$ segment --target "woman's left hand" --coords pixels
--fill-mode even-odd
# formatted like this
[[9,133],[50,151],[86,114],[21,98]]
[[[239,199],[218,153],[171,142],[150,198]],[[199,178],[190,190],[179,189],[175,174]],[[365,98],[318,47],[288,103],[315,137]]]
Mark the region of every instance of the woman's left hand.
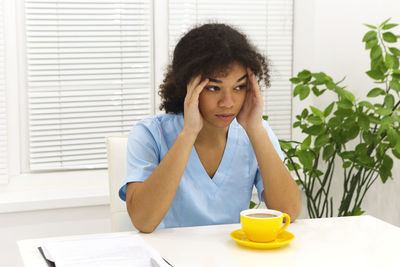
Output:
[[248,76],[246,97],[244,102],[242,108],[237,117],[238,122],[247,132],[255,130],[262,126],[263,102],[261,91],[255,76],[253,72],[247,67],[247,72]]

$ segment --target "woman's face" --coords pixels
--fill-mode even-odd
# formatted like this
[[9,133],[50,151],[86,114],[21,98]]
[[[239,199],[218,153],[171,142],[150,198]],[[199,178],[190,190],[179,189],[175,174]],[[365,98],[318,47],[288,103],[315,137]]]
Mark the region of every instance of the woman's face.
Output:
[[234,62],[226,68],[223,75],[219,75],[215,77],[209,77],[209,82],[201,92],[199,98],[199,108],[205,122],[215,127],[227,127],[239,113],[245,100],[247,87],[247,75],[246,68],[242,65],[236,62]]

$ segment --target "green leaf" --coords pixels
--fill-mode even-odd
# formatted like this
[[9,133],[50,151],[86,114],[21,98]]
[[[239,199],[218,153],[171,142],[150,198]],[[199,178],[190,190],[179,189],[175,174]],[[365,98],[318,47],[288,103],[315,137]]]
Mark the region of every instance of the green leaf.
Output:
[[290,150],[288,149],[292,148],[291,143],[287,141],[281,140],[279,140],[280,147],[284,150]]
[[397,26],[399,25],[397,24],[386,24],[386,25],[382,27],[382,30],[388,30]]
[[394,79],[390,81],[389,86],[389,87],[398,92],[400,92],[400,82],[397,80]]
[[375,113],[371,114],[368,114],[368,116],[370,120],[371,123],[376,124],[380,124],[381,122],[380,118],[379,116],[375,116],[374,117]]
[[382,126],[384,124],[385,124],[390,127],[392,127],[392,125],[396,120],[395,118],[391,116],[386,116],[388,117],[383,117],[381,121]]
[[356,116],[350,116],[346,118],[342,123],[342,127],[345,129],[349,129],[349,128],[354,126],[356,123]]
[[377,32],[373,30],[369,31],[364,35],[364,36],[362,40],[362,42],[367,42],[374,39],[377,39]]
[[252,201],[250,201],[249,208],[249,209],[253,209],[256,205],[256,203]]
[[351,125],[353,126],[351,127],[346,131],[344,131],[345,137],[346,135],[347,140],[351,140],[357,137],[360,131],[360,129],[358,125],[354,124],[355,125]]
[[311,135],[310,135],[306,137],[303,141],[301,145],[301,149],[304,150],[309,149],[309,148],[311,144]]
[[363,136],[363,140],[368,144],[372,144],[374,141],[375,135],[371,133],[366,131],[367,132],[364,132],[362,136]]
[[310,115],[307,119],[307,121],[314,125],[318,125],[323,123],[321,122],[323,122],[321,118],[313,115]]
[[385,78],[384,74],[388,71],[388,69],[385,64],[383,60],[383,58],[380,62],[380,64],[378,66],[379,70],[383,75]]
[[378,39],[374,38],[376,39],[372,39],[366,42],[365,45],[365,49],[368,50],[378,45]]
[[398,69],[399,67],[399,58],[397,56],[393,55],[391,55],[393,63],[393,69]]
[[361,129],[362,128],[364,130],[368,130],[369,128],[370,121],[369,120],[368,116],[364,115],[366,114],[360,113],[358,117],[358,121],[357,122]]
[[399,137],[399,136],[396,131],[396,130],[392,129],[394,128],[389,128],[387,131],[387,138],[390,143],[392,146],[393,147],[397,144]]
[[383,80],[384,78],[384,74],[379,70],[371,70],[365,73],[370,77],[375,80]]
[[385,56],[385,64],[388,69],[392,69],[394,65],[394,62],[391,54],[387,53]]
[[308,86],[301,84],[299,85],[297,85],[294,90],[294,96],[300,95],[298,96],[300,96],[300,100],[304,100],[309,94],[310,92],[310,88]]
[[330,159],[333,155],[335,150],[333,144],[328,144],[330,145],[325,146],[323,150],[323,159],[326,161]]
[[314,86],[313,88],[312,86],[312,90],[315,96],[319,96],[323,94],[326,90],[327,89],[322,90],[318,90],[318,88]]
[[354,151],[346,151],[341,153],[340,152],[340,156],[344,159],[353,159],[355,154]]
[[352,109],[353,107],[352,101],[351,103],[350,101],[346,99],[343,99],[339,101],[338,100],[337,105],[338,107],[344,109]]
[[303,109],[302,114],[301,112],[301,117],[304,118],[306,118],[308,115],[308,109]]
[[383,23],[382,21],[381,25],[378,27],[381,28],[385,25],[386,25],[388,21],[389,22],[391,18],[386,19]]
[[317,169],[315,169],[312,175],[312,177],[319,177],[324,174],[323,172]]
[[359,216],[364,214],[366,212],[362,210],[361,209],[360,207],[356,207],[351,213],[350,215],[353,216]]
[[299,78],[295,77],[289,79],[291,83],[296,84],[300,83],[301,81]]
[[295,97],[300,94],[301,88],[305,85],[299,84],[301,85],[298,85],[294,88],[293,95]]
[[352,164],[352,162],[350,161],[344,161],[342,166],[344,167],[342,168],[347,168],[351,166]]
[[396,56],[400,56],[400,50],[394,47],[389,47],[389,50],[392,54]]
[[328,126],[334,128],[339,126],[340,125],[341,125],[342,120],[340,118],[336,117],[331,117],[333,118],[329,119],[328,124]]
[[394,79],[400,80],[400,73],[396,73],[395,71],[397,70],[393,70],[392,77]]
[[377,29],[377,27],[369,24],[363,24],[366,26],[372,29]]
[[326,107],[324,111],[323,114],[324,112],[324,117],[328,117],[331,113],[334,107],[335,103],[333,101],[327,108]]
[[324,113],[322,111],[315,107],[311,106],[310,107],[310,108],[313,114],[321,118],[324,118]]
[[367,154],[367,144],[363,143],[361,143],[357,145],[355,149],[356,154],[360,155]]
[[376,46],[372,48],[370,54],[371,59],[376,59],[380,57],[381,55],[382,57],[382,50],[380,46]]
[[357,158],[358,164],[359,162],[361,166],[362,165],[370,169],[372,169],[374,166],[374,159],[370,157],[370,156],[366,154],[361,154],[363,155],[359,155]]
[[310,80],[312,76],[311,77],[311,72],[307,70],[304,70],[298,73],[298,78],[303,81],[306,82],[310,81]]
[[307,128],[302,131],[303,133],[311,135],[316,136],[320,134],[324,131],[324,127],[321,125],[314,125],[312,126],[311,126]]
[[352,113],[354,113],[352,109],[348,109],[339,108],[333,113],[337,116],[340,117],[348,117],[352,115],[354,114]]
[[294,168],[293,164],[289,161],[288,162],[287,160],[286,165],[289,171],[293,171],[294,169]]
[[367,97],[376,97],[380,95],[385,95],[385,90],[384,90],[380,88],[374,88],[368,92]]
[[392,113],[392,110],[391,109],[383,108],[377,108],[376,111],[376,113],[382,116],[386,116]]
[[391,94],[387,94],[384,99],[384,103],[387,108],[392,109],[394,106],[395,99],[393,95]]
[[359,106],[362,106],[367,108],[368,109],[374,109],[374,107],[370,102],[366,101],[361,101],[360,103],[359,101]]
[[324,84],[328,87],[327,88],[332,90],[333,89],[337,86],[336,85],[334,82],[330,81],[329,81]]
[[322,147],[329,142],[329,135],[324,134],[326,135],[321,135],[316,138],[314,144],[318,147]]
[[397,38],[396,35],[395,35],[391,32],[386,32],[382,34],[383,40],[389,43],[393,43],[397,42]]
[[312,153],[308,151],[302,150],[300,150],[296,152],[297,157],[298,155],[299,160],[304,167],[305,168],[309,170],[313,169],[312,168],[314,157]]
[[380,169],[379,168],[379,172],[382,182],[385,183],[390,176],[391,178],[391,172],[393,165],[393,161],[389,156],[385,154],[383,158],[383,162]]
[[328,144],[330,145],[325,146],[323,151],[322,153],[322,157],[324,160],[328,160],[332,157],[335,152],[335,146],[334,148],[333,144]]
[[297,121],[293,123],[293,128],[296,128],[300,126],[301,124],[301,122],[299,121]]
[[372,59],[372,57],[370,62],[371,70],[373,70],[377,71],[382,72],[381,67],[383,63],[384,66],[384,60],[382,56],[379,57],[375,59]]
[[313,82],[313,84],[318,85],[324,84],[326,81],[326,74],[322,72],[318,73],[313,73],[312,75],[315,79]]
[[351,102],[355,102],[355,97],[350,91],[346,90],[342,89],[344,90],[341,90],[341,95],[345,98]]
[[392,153],[396,158],[400,159],[400,153],[395,150],[397,149],[392,149]]

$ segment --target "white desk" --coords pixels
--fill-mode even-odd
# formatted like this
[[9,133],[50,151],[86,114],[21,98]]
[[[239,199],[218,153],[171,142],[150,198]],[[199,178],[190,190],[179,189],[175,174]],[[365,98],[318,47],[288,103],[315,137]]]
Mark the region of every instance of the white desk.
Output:
[[[400,228],[370,216],[362,216],[358,217],[348,217],[298,220],[289,226],[287,230],[295,235],[295,239],[289,244],[281,248],[269,250],[254,249],[241,246],[229,237],[230,232],[239,228],[240,224],[164,229],[149,234],[138,233],[157,250],[169,262],[175,267],[187,267],[204,266],[208,267],[221,266],[243,266],[247,267],[256,266],[348,266],[356,267],[361,266],[400,266]],[[37,248],[44,241],[49,239],[20,240],[18,244],[25,266],[36,267],[47,266]],[[56,239],[66,239],[70,237],[57,237]],[[103,235],[112,235],[116,233],[100,234]],[[131,231],[124,234],[133,234]]]

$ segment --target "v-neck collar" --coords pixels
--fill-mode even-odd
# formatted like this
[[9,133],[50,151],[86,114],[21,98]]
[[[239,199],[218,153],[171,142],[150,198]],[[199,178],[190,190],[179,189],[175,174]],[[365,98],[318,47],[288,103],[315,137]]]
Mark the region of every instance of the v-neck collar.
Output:
[[196,179],[199,179],[200,184],[206,186],[206,190],[212,195],[214,195],[218,189],[229,176],[231,170],[230,165],[232,161],[232,158],[235,153],[236,146],[235,142],[236,138],[237,130],[233,125],[236,121],[235,119],[230,125],[228,131],[227,139],[223,155],[219,165],[212,179],[210,177],[202,164],[195,148],[193,145],[190,157],[193,163],[193,169]]

